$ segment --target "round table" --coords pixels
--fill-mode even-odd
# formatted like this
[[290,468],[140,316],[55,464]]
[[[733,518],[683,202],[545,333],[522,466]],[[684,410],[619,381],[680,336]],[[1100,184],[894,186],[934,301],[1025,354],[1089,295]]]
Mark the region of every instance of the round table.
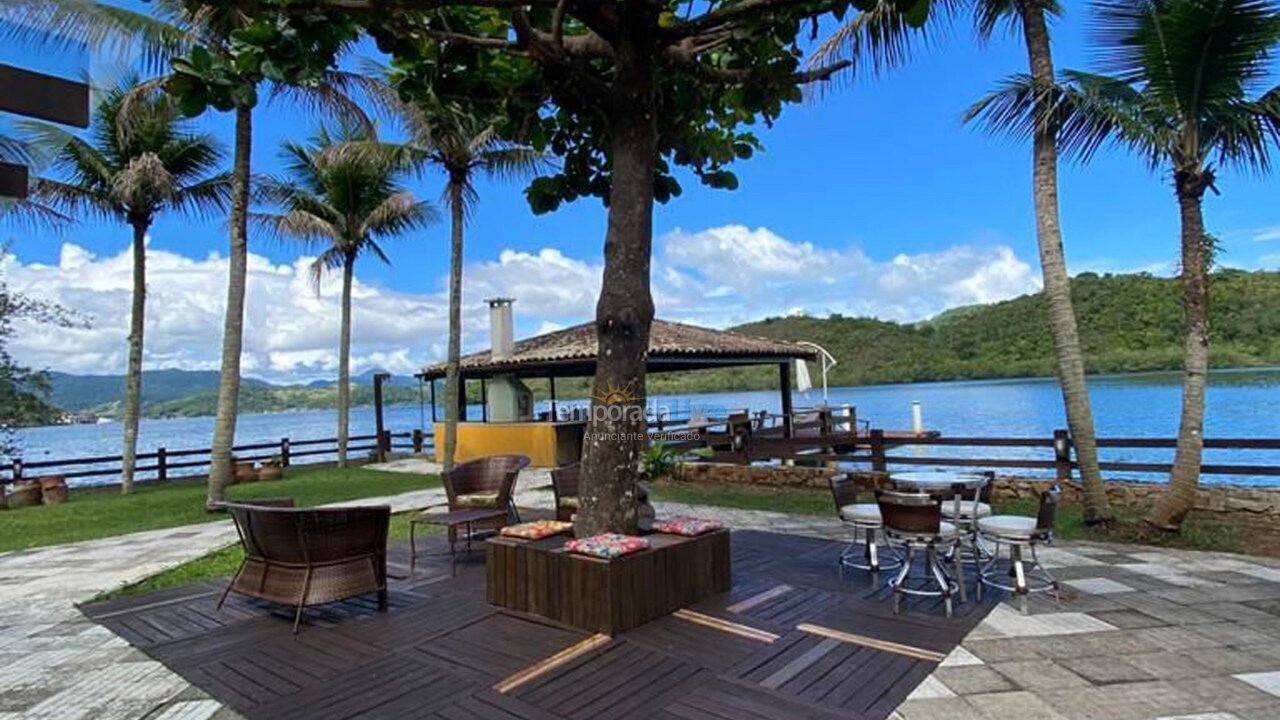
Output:
[[[963,516],[961,511],[965,493],[978,491],[989,482],[989,477],[981,473],[950,471],[913,471],[890,473],[890,479],[897,488],[928,492],[938,497],[954,490],[953,518],[958,524]],[[971,519],[976,527],[977,518]]]

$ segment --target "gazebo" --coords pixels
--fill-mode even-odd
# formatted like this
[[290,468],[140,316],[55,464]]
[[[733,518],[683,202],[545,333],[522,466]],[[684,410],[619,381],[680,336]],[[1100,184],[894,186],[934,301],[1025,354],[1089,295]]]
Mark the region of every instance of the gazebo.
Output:
[[[556,409],[556,378],[594,376],[597,356],[596,323],[591,322],[513,342],[510,299],[498,298],[490,300],[493,347],[461,358],[462,380],[481,380],[483,413],[480,423],[467,421],[465,392],[460,403],[457,460],[501,452],[518,452],[529,455],[538,466],[553,466],[578,459],[584,420],[561,419]],[[651,327],[646,372],[654,373],[740,366],[773,365],[778,369],[781,415],[792,416],[792,363],[797,360],[816,361],[817,353],[812,348],[781,340],[655,319]],[[548,380],[551,410],[545,420],[533,418],[531,398],[521,380],[541,377]],[[425,366],[418,377],[426,382],[445,377],[445,362]],[[435,446],[443,446],[438,433]],[[432,407],[436,397],[432,383]]]

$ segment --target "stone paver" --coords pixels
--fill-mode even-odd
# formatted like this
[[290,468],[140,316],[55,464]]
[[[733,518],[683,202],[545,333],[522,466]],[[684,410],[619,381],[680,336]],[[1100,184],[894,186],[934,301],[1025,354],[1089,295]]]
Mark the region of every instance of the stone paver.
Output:
[[[1065,582],[1061,604],[1041,594],[1032,598],[1027,616],[1008,603],[998,606],[894,713],[895,720],[991,720],[1024,717],[1051,720],[1247,720],[1280,718],[1280,562],[1269,559],[1131,546],[1066,542],[1040,553],[1051,570]],[[230,720],[238,716],[79,613],[73,604],[207,553],[236,540],[233,527],[226,521],[0,555],[0,720],[27,718],[190,720]],[[717,517],[731,527],[833,538],[848,536],[835,519],[672,503],[657,503],[660,515],[689,514]],[[538,470],[522,472],[516,498],[521,507],[551,507],[549,473]],[[359,502],[389,502],[398,512],[444,502],[443,490],[433,489]],[[434,472],[438,466],[413,458],[377,466],[389,471]]]

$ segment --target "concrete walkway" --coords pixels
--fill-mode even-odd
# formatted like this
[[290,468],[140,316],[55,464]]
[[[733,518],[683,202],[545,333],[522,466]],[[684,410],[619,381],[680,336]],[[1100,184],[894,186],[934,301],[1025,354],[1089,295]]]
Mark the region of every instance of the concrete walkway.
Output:
[[[999,606],[895,713],[902,720],[968,720],[1024,717],[1051,720],[1245,720],[1280,717],[1280,562],[1250,557],[1088,543],[1063,543],[1041,555],[1069,589],[1061,605],[1037,595],[1026,617],[1007,605]],[[208,553],[236,540],[230,522],[217,522],[0,555],[0,719],[103,720],[138,718],[173,720],[228,720],[238,716],[79,613],[74,604]],[[834,538],[844,537],[844,529],[834,519],[659,502],[659,515],[690,514],[719,517],[731,527]],[[523,507],[550,507],[552,499],[547,471],[530,471],[521,475],[516,501]],[[366,504],[390,503],[397,512],[443,502],[443,490],[435,489],[359,501]],[[439,468],[417,459],[370,467],[392,471],[433,472]]]

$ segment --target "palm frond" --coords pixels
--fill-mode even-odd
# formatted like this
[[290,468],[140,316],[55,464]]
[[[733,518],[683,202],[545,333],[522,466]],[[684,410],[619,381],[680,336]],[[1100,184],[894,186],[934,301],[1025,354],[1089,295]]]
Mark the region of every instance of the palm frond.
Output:
[[231,205],[232,190],[232,176],[230,172],[223,172],[193,184],[180,188],[173,198],[174,207],[191,216],[208,218],[217,217]]
[[435,207],[424,201],[420,201],[412,194],[405,190],[386,197],[362,219],[360,236],[387,237],[403,234],[412,230],[425,228],[439,220],[439,214]]
[[132,59],[136,53],[144,67],[152,71],[167,70],[170,58],[186,53],[191,41],[186,27],[148,14],[93,0],[7,0],[0,12],[0,20],[9,21],[0,25],[0,38],[55,51],[78,51],[83,47],[119,57]]
[[879,0],[873,9],[857,12],[814,48],[807,62],[808,67],[823,67],[843,60],[852,63],[842,76],[852,77],[869,71],[875,74],[903,65],[915,54],[949,33],[955,16],[963,7],[961,0],[936,0],[930,3],[930,17],[924,25],[916,26],[911,18],[892,0]]
[[58,232],[75,223],[75,218],[58,211],[50,206],[27,198],[22,199],[8,199],[0,200],[0,221],[35,232],[48,231]]
[[31,195],[41,201],[68,216],[79,219],[86,215],[97,217],[102,219],[119,221],[124,220],[125,214],[124,209],[116,205],[103,193],[74,184],[61,182],[45,178],[37,178],[31,181]]
[[250,219],[256,228],[277,239],[285,239],[310,244],[326,242],[338,235],[338,229],[325,219],[301,210],[291,210],[280,214],[262,213],[250,213]]

